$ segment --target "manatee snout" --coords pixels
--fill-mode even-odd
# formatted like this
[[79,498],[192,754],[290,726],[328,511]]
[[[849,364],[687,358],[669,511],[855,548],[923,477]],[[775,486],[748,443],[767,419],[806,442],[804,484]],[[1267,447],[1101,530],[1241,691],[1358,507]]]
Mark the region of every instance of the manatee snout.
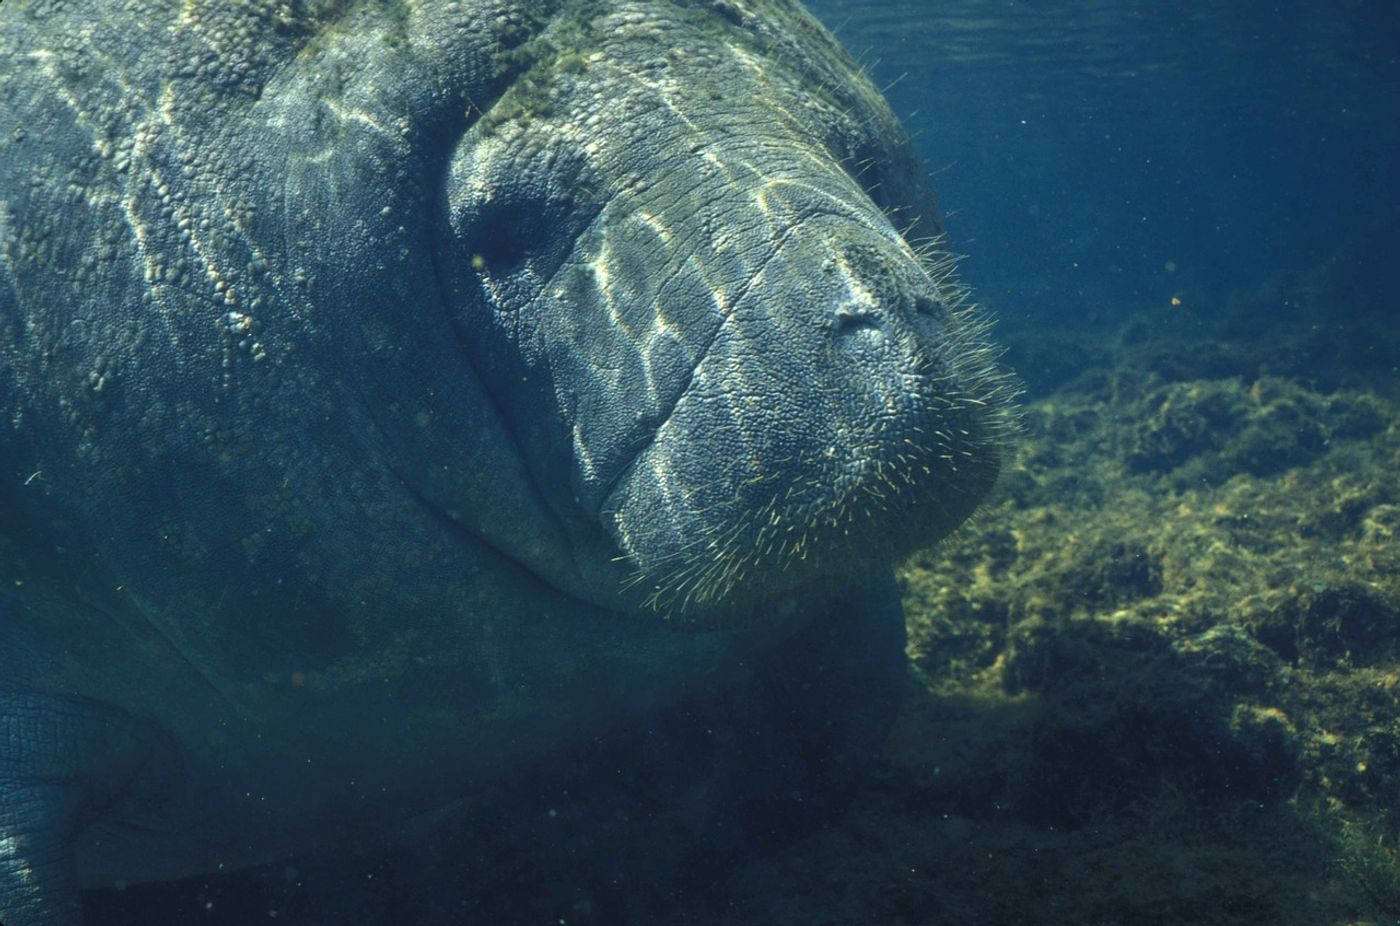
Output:
[[862,216],[855,202],[849,215],[805,218],[783,237],[744,289],[670,414],[619,480],[601,513],[658,608],[672,614],[746,612],[800,591],[839,585],[943,536],[969,515],[998,474],[1004,428],[1001,384],[978,327],[956,309],[962,293],[936,268],[928,266],[877,214]]
[[[867,576],[951,530],[976,504],[999,469],[1001,388],[977,326],[958,308],[963,296],[943,259],[919,252],[909,242],[940,235],[937,203],[907,139],[877,96],[849,78],[816,81],[806,68],[820,59],[853,68],[831,51],[774,53],[768,40],[739,28],[708,29],[680,6],[644,3],[616,20],[590,25],[587,51],[565,63],[542,63],[458,140],[447,166],[436,265],[461,347],[488,387],[559,544],[512,550],[551,584],[610,610],[652,609],[671,615],[744,614],[774,599]],[[844,99],[832,87],[857,87]]]

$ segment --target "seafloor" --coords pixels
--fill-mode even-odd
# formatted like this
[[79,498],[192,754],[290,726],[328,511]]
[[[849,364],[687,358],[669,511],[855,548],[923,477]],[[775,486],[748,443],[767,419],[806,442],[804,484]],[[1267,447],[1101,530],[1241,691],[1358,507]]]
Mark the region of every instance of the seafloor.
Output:
[[829,926],[833,924],[1392,924],[1400,921],[1400,434],[1400,335],[1382,285],[1393,229],[1249,291],[1216,302],[1191,293],[1163,293],[1161,305],[1062,331],[1008,321],[1000,334],[1026,386],[1022,434],[997,495],[959,534],[901,568],[911,635],[909,692],[886,757],[843,813],[771,855],[725,874],[667,879],[678,858],[657,844],[659,881],[607,886],[565,857],[590,842],[585,832],[564,855],[538,854],[487,814],[422,868],[435,847],[363,864],[353,895],[316,889],[317,871],[279,866],[259,881],[203,881],[144,897],[94,894],[90,909],[108,922],[174,902],[184,922],[335,922],[335,905],[359,922],[406,922],[448,913],[445,921]]

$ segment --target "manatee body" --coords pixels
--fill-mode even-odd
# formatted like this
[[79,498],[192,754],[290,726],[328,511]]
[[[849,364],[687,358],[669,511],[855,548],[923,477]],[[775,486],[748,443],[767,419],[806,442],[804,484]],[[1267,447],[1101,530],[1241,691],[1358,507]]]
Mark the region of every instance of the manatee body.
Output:
[[422,812],[541,757],[767,666],[793,691],[817,680],[822,714],[787,724],[830,765],[873,745],[899,682],[903,626],[889,565],[957,526],[996,477],[1003,417],[998,377],[937,246],[941,229],[931,187],[896,120],[832,37],[789,0],[539,0],[230,2],[6,0],[0,11],[0,920],[8,926],[77,923],[80,888],[254,864],[301,848],[346,822]]

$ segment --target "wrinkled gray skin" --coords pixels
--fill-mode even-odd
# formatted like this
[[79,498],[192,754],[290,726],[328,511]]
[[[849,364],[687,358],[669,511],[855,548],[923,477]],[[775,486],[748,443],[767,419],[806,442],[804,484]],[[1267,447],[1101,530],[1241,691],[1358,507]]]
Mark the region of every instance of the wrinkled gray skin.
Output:
[[855,718],[863,691],[897,687],[901,619],[888,564],[962,521],[996,475],[1001,411],[986,351],[953,306],[959,291],[908,243],[938,235],[937,204],[900,127],[843,51],[796,3],[772,0],[191,3],[6,0],[0,8],[0,730],[0,920],[10,926],[77,923],[77,888],[249,864],[295,850],[348,818],[417,812],[561,745],[708,688],[804,627],[830,621],[843,635],[818,661],[843,666]]

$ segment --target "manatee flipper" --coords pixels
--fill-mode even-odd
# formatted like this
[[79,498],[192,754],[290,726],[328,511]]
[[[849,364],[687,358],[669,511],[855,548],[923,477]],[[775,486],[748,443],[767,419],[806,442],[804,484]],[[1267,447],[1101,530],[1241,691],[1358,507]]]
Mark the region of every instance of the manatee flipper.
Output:
[[7,926],[79,926],[82,912],[74,853],[75,839],[84,826],[132,800],[148,803],[156,792],[167,789],[173,765],[160,733],[106,706],[88,701],[0,689],[0,922]]

